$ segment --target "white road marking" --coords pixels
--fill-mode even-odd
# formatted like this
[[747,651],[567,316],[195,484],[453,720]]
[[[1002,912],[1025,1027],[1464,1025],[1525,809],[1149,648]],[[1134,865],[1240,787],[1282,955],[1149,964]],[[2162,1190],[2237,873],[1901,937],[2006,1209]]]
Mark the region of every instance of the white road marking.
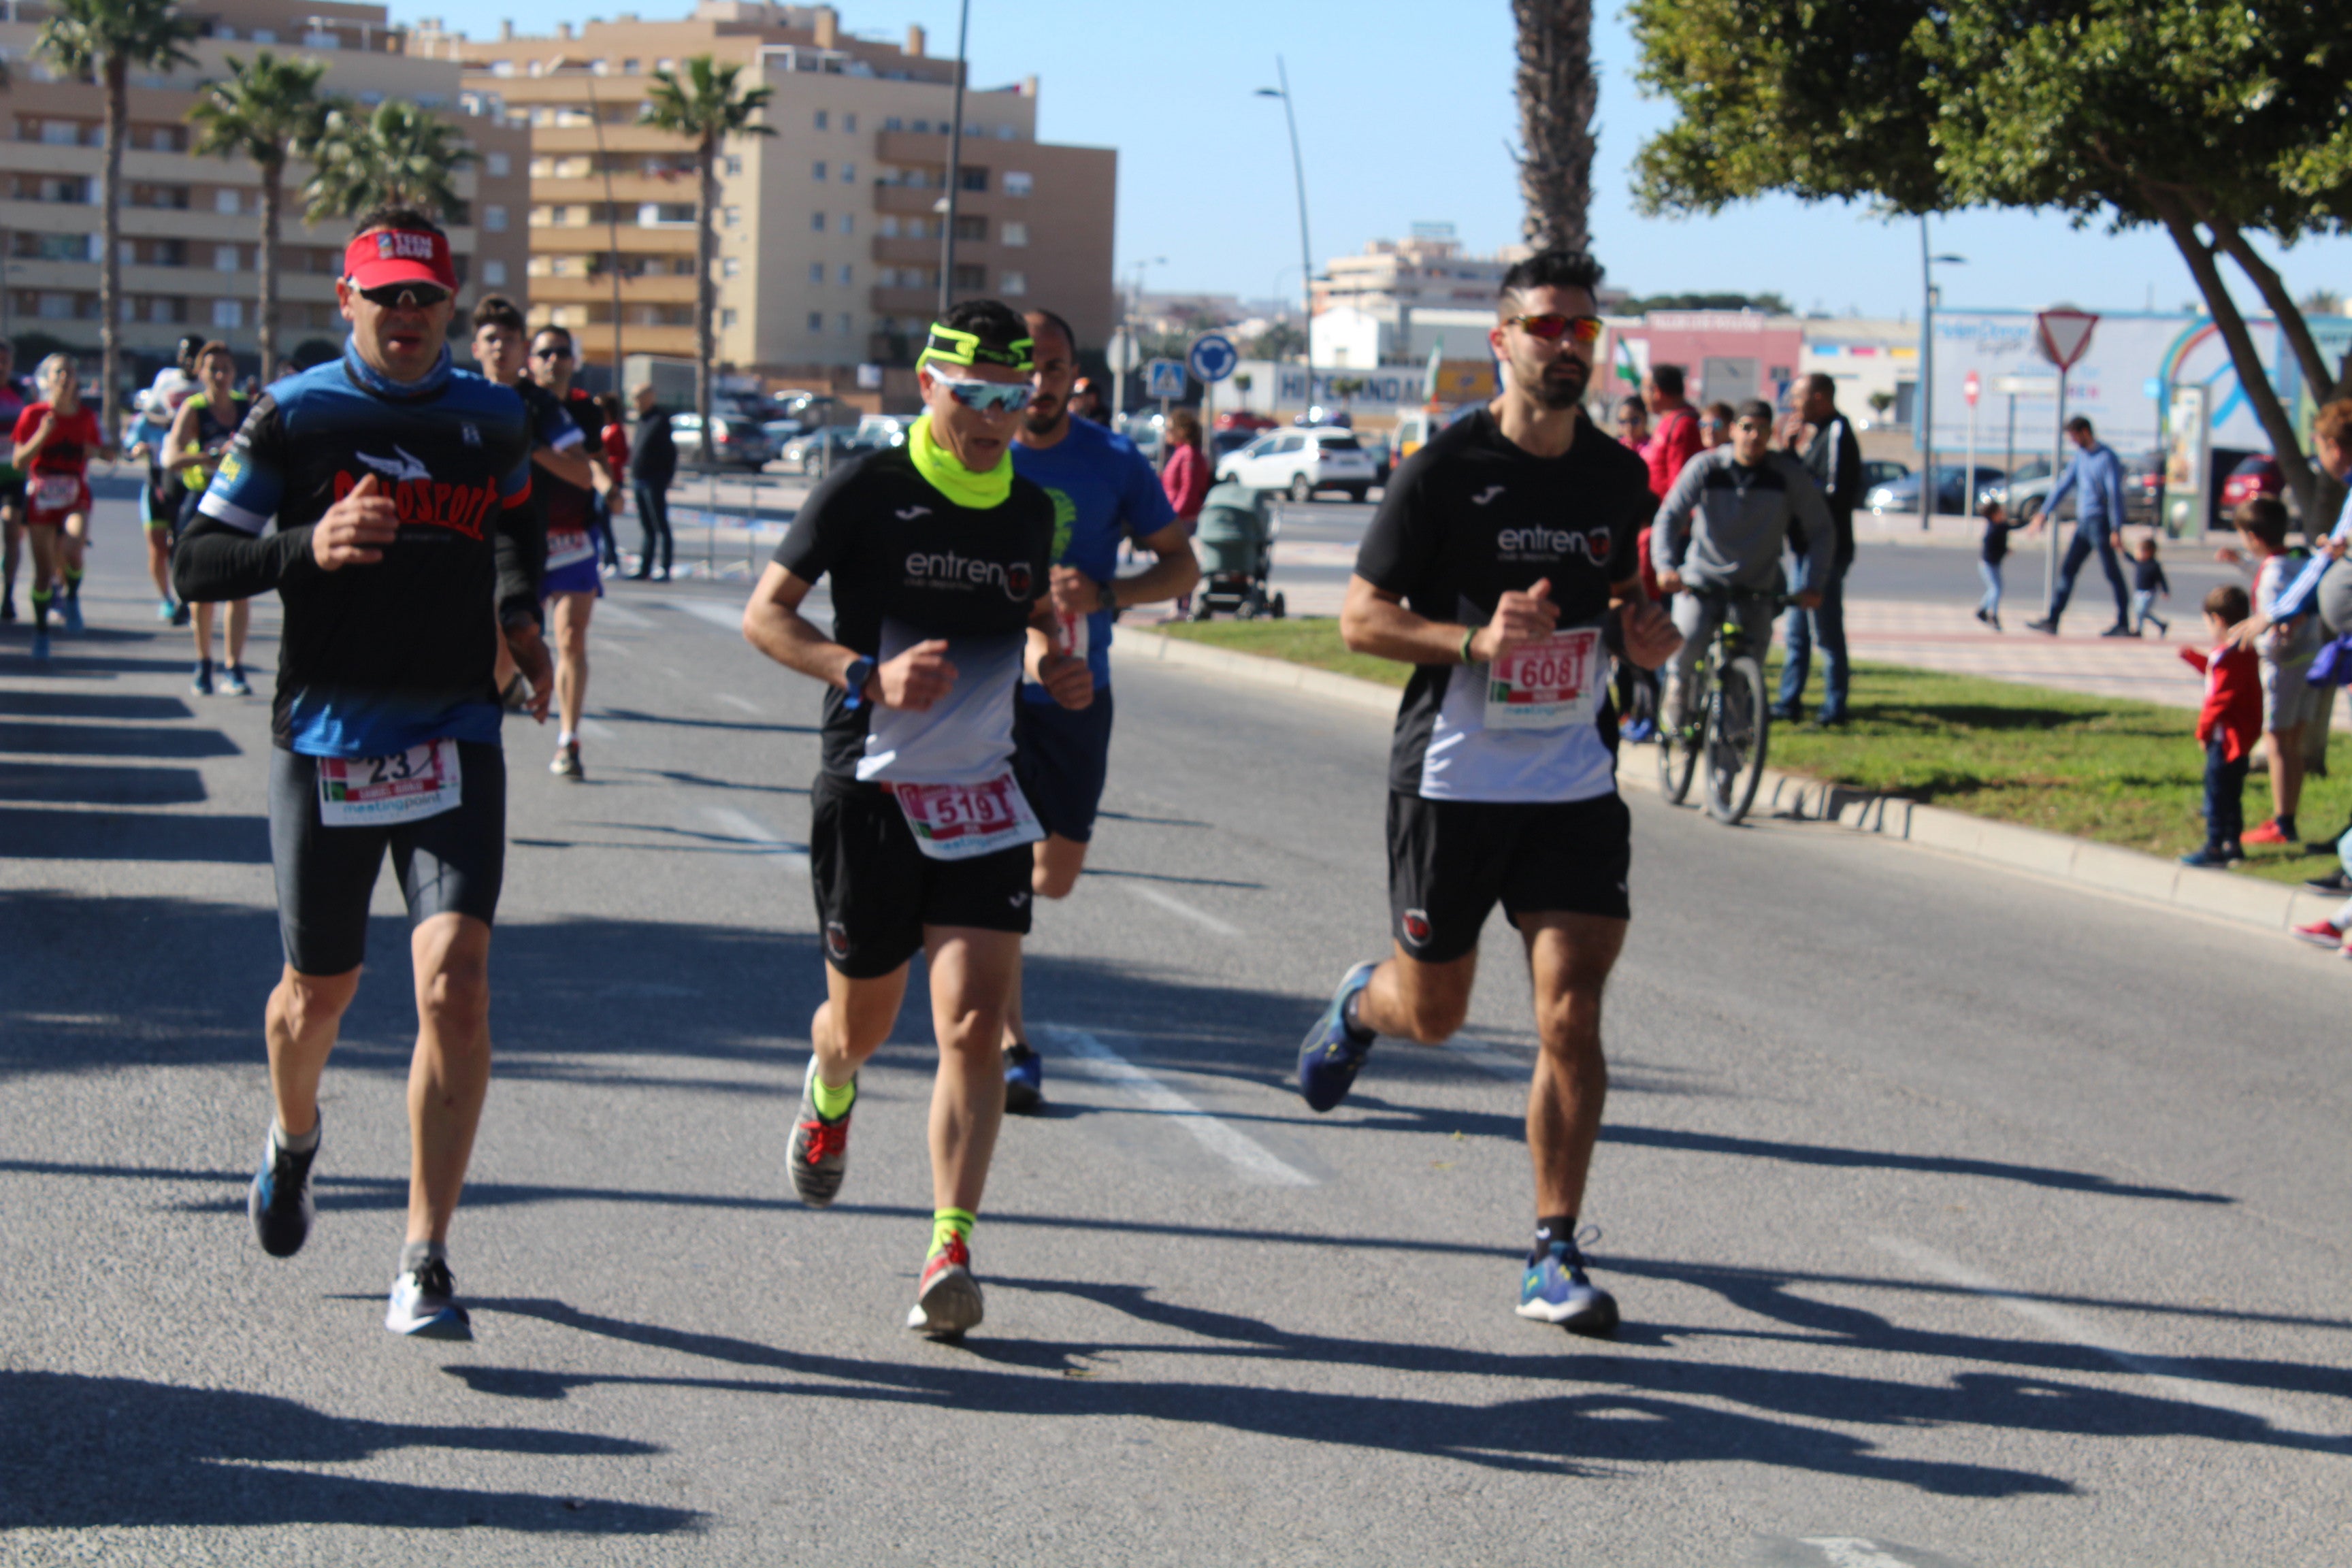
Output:
[[592,615],[592,625],[600,623],[635,630],[650,629],[656,624],[647,617],[625,607],[608,598],[598,602]]
[[2262,1422],[2281,1433],[2301,1430],[2279,1407],[2249,1392],[2182,1373],[2175,1362],[2135,1349],[2071,1311],[2011,1289],[1959,1260],[1903,1237],[1872,1237],[1873,1245],[1926,1272],[1979,1294],[2060,1339],[2093,1350],[2124,1370],[2147,1378],[2168,1396]]
[[1531,1064],[1507,1052],[1467,1037],[1457,1036],[1447,1041],[1442,1048],[1449,1055],[1455,1057],[1497,1078],[1524,1084],[1530,1077]]
[[1240,928],[1193,906],[1144,881],[1114,878],[1117,884],[1134,896],[1164,910],[1190,921],[1217,934],[1238,939],[1245,934]]
[[579,726],[579,734],[585,738],[601,742],[615,741],[619,739],[618,731],[594,719],[583,717]]
[[703,809],[707,818],[720,827],[776,850],[778,858],[787,869],[802,876],[809,874],[809,857],[805,851],[792,847],[789,841],[744,812],[731,807],[708,806]]
[[1864,1538],[1802,1538],[1802,1543],[1820,1548],[1830,1568],[1912,1568],[1908,1560],[1895,1556],[1881,1549],[1877,1542]]
[[1287,1163],[1252,1139],[1139,1068],[1089,1032],[1056,1025],[1032,1025],[1037,1034],[1066,1055],[1060,1067],[1116,1085],[1144,1108],[1171,1119],[1211,1152],[1232,1164],[1252,1184],[1301,1187],[1318,1184],[1316,1179]]
[[763,711],[760,707],[748,700],[731,693],[720,692],[712,694],[718,700],[747,713],[758,714]]

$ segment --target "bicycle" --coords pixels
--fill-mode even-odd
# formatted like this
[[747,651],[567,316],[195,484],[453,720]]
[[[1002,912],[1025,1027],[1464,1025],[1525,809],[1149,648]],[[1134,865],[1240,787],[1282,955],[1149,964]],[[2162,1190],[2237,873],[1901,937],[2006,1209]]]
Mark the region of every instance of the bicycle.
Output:
[[1751,805],[1763,772],[1769,745],[1769,707],[1760,649],[1751,653],[1738,609],[1748,603],[1769,602],[1775,616],[1794,601],[1785,595],[1731,589],[1724,594],[1724,615],[1712,641],[1691,674],[1680,728],[1670,731],[1661,725],[1657,753],[1661,790],[1670,803],[1682,804],[1705,756],[1703,802],[1708,814],[1727,825],[1738,824]]

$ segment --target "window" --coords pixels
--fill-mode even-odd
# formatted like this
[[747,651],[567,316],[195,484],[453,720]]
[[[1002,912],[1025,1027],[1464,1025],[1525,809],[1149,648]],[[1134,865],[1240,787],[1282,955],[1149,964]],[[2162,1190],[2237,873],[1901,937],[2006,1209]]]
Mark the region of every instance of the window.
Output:
[[812,214],[812,228],[814,232],[825,232],[827,227],[826,216],[824,212],[820,211]]
[[485,231],[492,233],[502,233],[508,229],[508,211],[504,205],[493,204],[485,205],[481,210],[481,225]]
[[276,31],[268,28],[254,28],[249,35],[252,42],[262,44],[272,44],[278,42]]
[[988,221],[984,216],[959,216],[955,220],[955,237],[960,241],[985,242],[988,236]]
[[842,217],[839,231],[845,235],[854,234],[855,225],[855,215],[845,214]]
[[979,265],[959,265],[954,268],[953,288],[957,292],[983,291],[987,289],[986,269]]
[[740,272],[740,258],[735,257],[728,257],[721,259],[721,277],[731,279],[737,277]]
[[886,132],[895,132],[904,131],[905,123],[901,117],[892,116],[886,118],[883,127]]
[[998,292],[1007,296],[1021,296],[1026,293],[1025,272],[1014,270],[1001,270],[999,277]]
[[492,177],[508,177],[511,172],[511,160],[508,153],[500,152],[491,152],[485,156],[485,168],[487,174]]
[[41,318],[50,320],[71,320],[77,316],[77,300],[71,293],[44,292],[38,298],[38,313]]
[[820,109],[814,111],[814,128],[819,132],[829,130],[829,118],[827,110]]
[[213,264],[215,270],[234,272],[239,269],[239,247],[233,244],[215,245]]
[[244,306],[242,300],[232,299],[215,299],[212,306],[212,323],[215,328],[235,329],[244,325]]
[[723,163],[723,173],[730,177],[740,177],[743,172],[742,159],[740,155],[730,154],[725,157]]
[[822,260],[811,262],[809,269],[811,284],[820,284],[824,283],[826,271],[825,265]]
[[877,232],[880,237],[897,237],[899,233],[899,220],[894,216],[886,216],[879,220]]
[[910,218],[906,221],[906,237],[919,240],[928,237],[928,229],[925,220],[919,218]]
[[497,78],[511,78],[515,75],[513,60],[509,59],[498,59],[490,62],[489,68],[490,74]]
[[1004,174],[1003,184],[1003,193],[1008,196],[1022,197],[1029,196],[1033,191],[1033,175],[1026,172],[1010,171]]
[[733,329],[737,324],[738,313],[735,308],[723,308],[720,312],[720,320],[719,324],[722,329]]
[[240,211],[239,193],[235,188],[221,188],[215,193],[215,212],[224,215],[235,215]]
[[965,166],[959,169],[959,188],[968,192],[983,193],[989,189],[988,172],[985,168]]
[[856,177],[855,163],[845,163],[841,165],[840,181],[845,184],[855,184]]
[[998,139],[1007,141],[1015,140],[1017,135],[1016,128],[1010,124],[997,126],[995,133]]
[[641,60],[635,58],[625,58],[622,67],[624,74],[638,74],[641,69]]
[[1026,247],[1028,243],[1028,230],[1026,223],[1022,221],[1005,221],[999,224],[998,240],[1001,245],[1010,247]]
[[853,112],[847,112],[844,114],[842,130],[845,132],[855,133],[858,129],[856,113]]
[[824,325],[824,314],[820,311],[810,311],[807,315],[807,329],[812,332],[822,332]]
[[481,265],[482,281],[487,287],[502,287],[508,282],[508,272],[506,263],[502,260],[491,258],[483,260]]
[[80,128],[78,122],[70,121],[49,120],[42,122],[40,139],[44,143],[53,145],[79,145],[81,140]]
[[820,159],[813,163],[813,180],[823,184],[828,177],[828,163]]
[[534,79],[544,75],[545,64],[544,60],[535,59],[529,62],[528,67],[528,74]]
[[840,286],[846,288],[854,286],[854,267],[850,264],[845,263],[838,266],[837,279]]
[[929,133],[931,130],[930,123],[926,120],[919,119],[914,121],[911,129],[914,133],[924,134]]
[[666,58],[657,59],[656,64],[656,71],[674,71],[676,63],[674,58]]
[[695,208],[692,203],[646,203],[639,205],[637,222],[640,227],[690,226],[695,222]]
[[727,205],[723,212],[723,226],[731,228],[739,226],[741,219],[741,208],[738,205]]
[[837,317],[837,325],[839,332],[845,336],[854,334],[855,327],[854,316],[848,312],[842,312]]

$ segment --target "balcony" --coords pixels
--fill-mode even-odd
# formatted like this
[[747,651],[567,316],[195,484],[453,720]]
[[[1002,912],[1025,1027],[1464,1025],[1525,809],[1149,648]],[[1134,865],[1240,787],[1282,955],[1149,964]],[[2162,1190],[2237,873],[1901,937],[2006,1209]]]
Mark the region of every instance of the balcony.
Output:
[[[928,133],[884,131],[876,139],[877,158],[885,163],[945,168],[950,139],[945,132]],[[1010,162],[1020,167],[1022,157],[1015,152],[1035,144],[1027,138],[1007,141],[993,135],[979,136],[966,135],[962,141],[959,155],[964,167],[994,168]]]
[[[530,226],[530,249],[535,254],[603,255],[612,248],[606,226],[599,224]],[[624,222],[618,231],[619,249],[625,254],[692,256],[696,249],[696,230],[692,225],[645,227]]]
[[[610,305],[613,286],[609,275],[590,276],[533,276],[529,279],[529,295],[533,303]],[[689,276],[625,277],[621,281],[624,304],[692,304],[696,302],[696,279]]]
[[[611,200],[627,208],[645,203],[691,204],[696,200],[698,182],[691,173],[672,179],[615,171],[611,179]],[[603,176],[593,174],[580,177],[534,177],[530,181],[530,200],[536,205],[565,205],[604,203],[607,190]]]
[[939,293],[934,288],[877,287],[870,290],[870,306],[877,312],[886,314],[918,314],[936,310]]
[[603,127],[601,144],[597,127],[591,125],[566,127],[542,126],[530,128],[530,143],[533,155],[593,154],[601,149],[609,153],[652,153],[668,155],[691,154],[691,143],[680,135],[635,124],[625,125],[608,124]]
[[[938,207],[949,193],[943,188],[907,186],[876,183],[874,211],[883,214],[931,216],[945,209]],[[1034,198],[1005,198],[1001,193],[963,191],[958,194],[957,209],[960,215],[1025,216],[1033,211]]]

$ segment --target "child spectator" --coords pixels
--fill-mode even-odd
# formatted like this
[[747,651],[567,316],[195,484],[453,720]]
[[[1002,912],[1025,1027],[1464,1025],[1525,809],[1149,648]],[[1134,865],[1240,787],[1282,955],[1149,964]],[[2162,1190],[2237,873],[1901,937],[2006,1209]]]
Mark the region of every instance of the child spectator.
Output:
[[2002,502],[1990,500],[1981,507],[1982,531],[1980,544],[1979,573],[1987,589],[1975,613],[1978,619],[1998,632],[2002,629],[1998,614],[2003,593],[2002,564],[2009,548],[2009,532],[2028,524],[2010,521]]
[[2169,597],[2168,582],[2157,557],[2157,542],[2151,535],[2140,542],[2137,548],[2135,567],[2134,595],[2131,605],[2131,623],[2135,636],[2144,635],[2145,626],[2152,622],[2158,626],[2160,635],[2168,637],[2169,622],[2154,615],[2153,605],[2158,596]]
[[1649,438],[1649,422],[1647,406],[1639,395],[1628,395],[1620,400],[1614,414],[1616,435],[1620,443],[1637,453],[1641,451]]
[[2179,857],[2182,865],[2217,868],[2242,860],[2242,792],[2252,750],[2262,723],[2263,700],[2258,660],[2232,635],[2250,612],[2246,591],[2231,584],[2213,588],[2203,602],[2208,635],[2215,646],[2209,654],[2183,647],[2180,657],[2205,676],[2206,690],[2195,736],[2207,753],[2204,780],[2207,838],[2204,847]]
[[1708,450],[1730,444],[1734,412],[1728,402],[1718,401],[1706,404],[1701,412],[1699,422],[1702,441]]
[[[2303,556],[2286,548],[2287,515],[2282,501],[2264,495],[2241,503],[2231,515],[2246,555],[2254,557],[2252,615],[2233,630],[2235,639],[2256,653],[2260,662],[2265,732],[2274,816],[2244,835],[2248,846],[2283,846],[2300,843],[2295,817],[2304,772],[2301,735],[2318,695],[2305,678],[2317,650],[2319,626],[2309,613],[2274,625],[2271,613],[2280,595],[2297,577]],[[2217,553],[2223,563],[2246,565],[2239,551],[2224,549]]]

